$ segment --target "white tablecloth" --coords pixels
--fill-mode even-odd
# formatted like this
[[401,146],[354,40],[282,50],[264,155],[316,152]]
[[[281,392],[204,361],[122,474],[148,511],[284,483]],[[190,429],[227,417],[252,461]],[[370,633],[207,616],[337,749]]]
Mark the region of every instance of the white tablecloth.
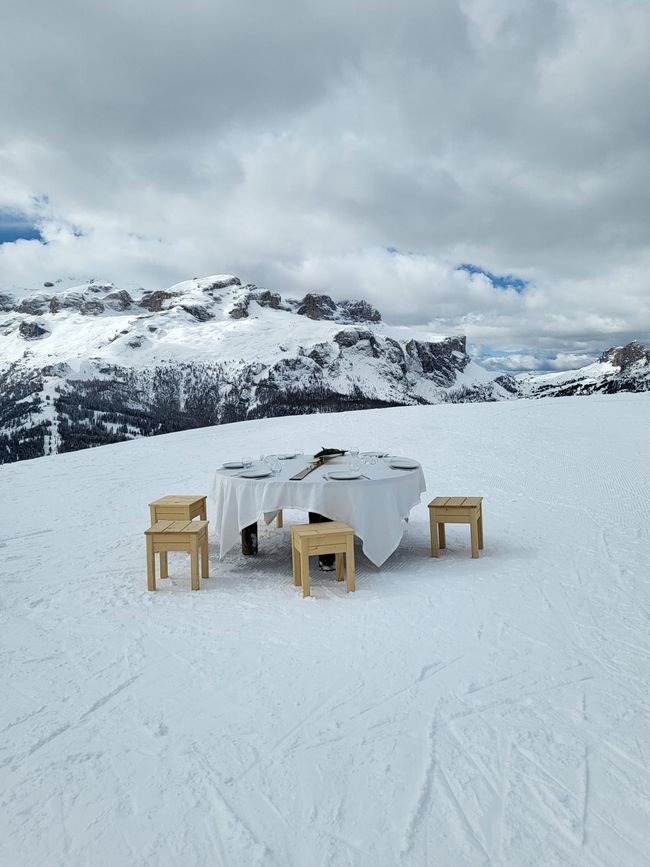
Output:
[[213,511],[220,540],[220,558],[240,541],[240,530],[256,522],[262,513],[269,516],[281,509],[296,509],[315,512],[333,520],[344,521],[355,529],[355,533],[362,541],[363,552],[375,565],[380,566],[399,545],[403,532],[403,520],[407,519],[410,509],[419,502],[426,485],[421,466],[411,470],[399,470],[389,467],[387,459],[378,458],[374,465],[361,464],[361,472],[370,478],[347,481],[326,480],[327,472],[348,468],[349,464],[346,457],[333,459],[300,481],[289,478],[306,466],[312,458],[301,455],[293,459],[282,461],[281,475],[258,479],[246,479],[239,476],[240,470],[217,470],[212,489]]

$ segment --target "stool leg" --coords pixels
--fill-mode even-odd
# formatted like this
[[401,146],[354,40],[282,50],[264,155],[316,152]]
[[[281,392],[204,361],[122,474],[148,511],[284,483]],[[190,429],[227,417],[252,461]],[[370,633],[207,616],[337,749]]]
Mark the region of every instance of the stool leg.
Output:
[[336,557],[336,581],[343,581],[343,555],[337,552]]
[[430,526],[431,548],[431,557],[438,557],[440,552],[439,551],[439,544],[438,539],[437,524],[434,517],[432,512],[430,510]]
[[168,578],[168,551],[162,551],[159,553],[160,561],[160,578]]
[[478,545],[479,549],[484,549],[483,530],[483,526],[482,509],[478,519]]
[[301,586],[301,568],[300,557],[297,549],[292,539],[292,564],[293,580],[294,586]]
[[475,559],[479,557],[478,532],[478,522],[476,517],[472,517],[470,520],[471,548],[471,557]]
[[353,536],[347,541],[346,554],[346,564],[347,586],[348,592],[353,592],[356,590],[355,573],[354,545],[354,538]]
[[439,546],[442,550],[446,548],[446,541],[445,526],[444,522],[442,523],[438,522],[438,526]]
[[277,528],[283,528],[283,514],[282,510],[279,510],[277,514],[276,522]]
[[300,551],[300,565],[301,579],[303,594],[303,598],[310,596],[310,586],[309,563],[309,557],[305,548]]
[[191,560],[191,589],[198,591],[200,587],[199,582],[199,567],[198,544],[196,537],[194,537],[191,542],[190,556]]
[[147,561],[147,589],[150,591],[156,591],[155,562],[153,540],[152,536],[147,536],[146,539]]
[[201,551],[201,574],[203,579],[209,579],[209,567],[208,542],[207,531],[203,536],[200,543]]

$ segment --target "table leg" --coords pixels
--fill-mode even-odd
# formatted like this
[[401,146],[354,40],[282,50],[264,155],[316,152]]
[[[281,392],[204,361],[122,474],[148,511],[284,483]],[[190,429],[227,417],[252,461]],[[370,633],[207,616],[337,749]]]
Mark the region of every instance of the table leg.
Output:
[[241,531],[242,549],[242,554],[249,556],[256,556],[258,553],[258,543],[257,522],[248,526]]
[[[324,571],[333,571],[335,568],[335,554],[325,554],[323,555],[319,555],[318,564],[320,569]],[[309,523],[316,523],[327,522],[331,520],[317,513],[309,512]]]

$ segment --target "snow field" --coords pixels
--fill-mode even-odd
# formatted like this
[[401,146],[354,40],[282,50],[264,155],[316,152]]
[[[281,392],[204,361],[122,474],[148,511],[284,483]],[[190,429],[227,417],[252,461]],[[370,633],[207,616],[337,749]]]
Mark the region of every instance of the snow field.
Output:
[[[233,865],[392,867],[396,865],[630,865],[650,865],[650,691],[650,497],[649,396],[624,395],[421,407],[274,419],[193,431],[2,466],[0,480],[0,865],[85,865]],[[168,493],[208,493],[220,462],[250,454],[328,446],[382,448],[420,460],[429,486],[397,552],[378,570],[357,550],[357,592],[348,596],[330,573],[312,573],[312,598],[304,601],[292,584],[288,525],[302,514],[287,513],[283,530],[263,528],[258,559],[232,553],[221,563],[211,536],[211,578],[191,594],[187,557],[170,555],[171,578],[147,593],[144,537],[149,501]],[[485,549],[478,560],[470,560],[468,526],[447,526],[448,550],[431,560],[426,502],[435,495],[484,495]]]

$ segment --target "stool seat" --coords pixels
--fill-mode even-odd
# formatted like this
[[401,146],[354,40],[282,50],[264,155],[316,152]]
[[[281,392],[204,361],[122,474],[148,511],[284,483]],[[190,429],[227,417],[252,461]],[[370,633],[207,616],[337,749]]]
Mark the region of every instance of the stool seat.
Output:
[[184,520],[189,521],[196,517],[204,521],[207,519],[206,504],[206,495],[169,495],[149,503],[151,522],[152,526],[158,521],[175,521]]
[[478,558],[480,549],[484,547],[483,538],[482,497],[436,497],[428,504],[430,523],[431,545],[431,557],[438,557],[441,548],[446,548],[445,523],[466,523],[470,525],[471,545],[471,558]]
[[293,578],[294,586],[302,586],[304,597],[310,596],[309,556],[325,554],[336,554],[336,581],[343,581],[343,555],[345,555],[345,568],[348,592],[355,592],[354,533],[354,529],[343,522],[327,521],[320,523],[292,525],[291,530]]
[[191,564],[191,590],[199,590],[199,553],[201,557],[201,577],[208,579],[208,521],[180,520],[182,521],[158,521],[145,531],[147,546],[147,564],[148,590],[156,591],[155,558],[156,553],[160,554],[161,578],[168,578],[167,563],[167,553],[171,551],[186,552],[190,554]]

